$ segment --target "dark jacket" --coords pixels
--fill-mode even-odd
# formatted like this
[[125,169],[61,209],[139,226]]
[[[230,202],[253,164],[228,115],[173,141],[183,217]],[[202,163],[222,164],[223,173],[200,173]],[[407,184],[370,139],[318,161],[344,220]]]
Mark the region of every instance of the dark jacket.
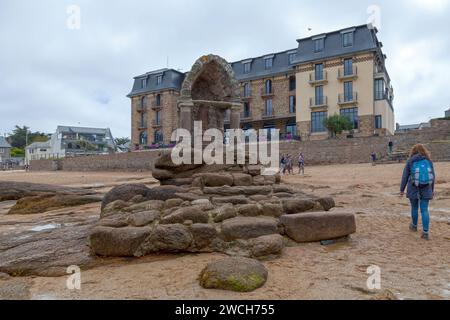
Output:
[[422,187],[416,187],[413,183],[411,176],[411,171],[413,163],[419,161],[426,159],[427,158],[423,156],[418,154],[412,157],[408,160],[406,165],[404,169],[401,184],[400,191],[404,193],[406,186],[408,186],[407,193],[407,198],[412,199],[418,199],[431,200],[433,199],[434,187],[436,179],[433,163],[434,162],[430,161],[434,176],[433,183],[430,185]]

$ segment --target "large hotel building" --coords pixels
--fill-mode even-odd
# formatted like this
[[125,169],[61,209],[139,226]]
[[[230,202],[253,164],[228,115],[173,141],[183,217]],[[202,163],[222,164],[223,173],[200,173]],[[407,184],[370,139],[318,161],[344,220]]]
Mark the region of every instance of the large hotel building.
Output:
[[[352,136],[358,137],[393,134],[395,129],[393,102],[393,90],[385,64],[386,57],[382,51],[382,44],[377,37],[377,29],[363,25],[297,40],[299,46],[294,49],[230,63],[236,78],[240,83],[243,108],[241,115],[241,128],[246,129],[278,128],[282,138],[298,137],[303,140],[316,140],[328,138],[328,132],[324,125],[324,119],[335,114],[345,115],[353,122]],[[172,132],[178,127],[178,115],[177,104],[182,84],[186,74],[172,69],[161,69],[135,77],[132,92],[127,96],[131,99],[132,143],[136,149],[142,149],[154,144],[169,144]]]

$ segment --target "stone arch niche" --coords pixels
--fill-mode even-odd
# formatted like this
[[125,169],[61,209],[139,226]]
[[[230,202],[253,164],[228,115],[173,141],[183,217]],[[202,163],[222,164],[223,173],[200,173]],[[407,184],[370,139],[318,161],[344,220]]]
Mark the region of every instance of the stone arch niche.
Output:
[[196,61],[187,75],[182,85],[181,94],[178,104],[179,120],[179,127],[191,131],[193,130],[194,121],[202,121],[203,131],[212,128],[223,130],[225,117],[227,110],[230,110],[230,127],[233,129],[238,129],[240,125],[240,114],[241,108],[239,84],[229,63],[224,59],[216,55],[211,54],[203,56]]

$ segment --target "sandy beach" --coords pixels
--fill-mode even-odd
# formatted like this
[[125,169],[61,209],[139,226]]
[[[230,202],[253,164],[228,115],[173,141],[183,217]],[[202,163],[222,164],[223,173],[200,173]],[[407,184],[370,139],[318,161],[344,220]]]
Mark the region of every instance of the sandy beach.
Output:
[[[399,185],[403,164],[378,165],[374,167],[369,164],[307,167],[305,176],[285,176],[282,181],[297,189],[319,196],[332,195],[335,199],[338,210],[347,210],[357,215],[357,232],[349,241],[324,246],[319,243],[291,245],[286,248],[279,259],[263,262],[269,271],[268,281],[263,287],[251,293],[236,293],[217,290],[205,290],[199,286],[197,278],[206,263],[222,258],[222,254],[187,254],[150,256],[139,259],[111,259],[102,264],[81,272],[81,290],[68,290],[66,286],[67,276],[51,277],[41,277],[33,276],[0,278],[0,298],[41,299],[390,299],[450,299],[450,163],[436,163],[437,181],[434,201],[430,203],[431,225],[431,241],[420,240],[420,234],[409,231],[409,204],[407,199],[399,197]],[[0,172],[0,181],[20,181],[95,188],[103,192],[116,185],[128,182],[143,182],[150,186],[156,182],[149,173],[5,172]],[[75,221],[96,221],[100,211],[100,204],[92,204],[34,215],[5,215],[14,202],[9,201],[0,204],[0,232],[6,235],[29,229],[42,224],[60,223],[71,219]],[[378,266],[381,271],[381,290],[369,290],[366,285],[368,266]]]

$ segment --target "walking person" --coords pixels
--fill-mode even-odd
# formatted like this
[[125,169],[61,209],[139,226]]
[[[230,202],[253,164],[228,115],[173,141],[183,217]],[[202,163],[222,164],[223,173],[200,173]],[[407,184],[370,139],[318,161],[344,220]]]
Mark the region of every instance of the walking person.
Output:
[[288,154],[287,159],[286,166],[286,170],[287,170],[289,175],[293,174],[293,161],[292,156]]
[[422,239],[429,240],[429,229],[430,219],[428,207],[429,207],[429,202],[433,199],[434,193],[434,189],[436,177],[432,160],[429,151],[421,144],[416,144],[411,151],[410,156],[404,169],[400,189],[400,196],[403,197],[405,189],[407,186],[407,197],[410,201],[411,205],[411,210],[412,222],[410,225],[410,231],[417,231],[418,224],[419,208],[421,213],[423,229]]
[[303,175],[304,175],[304,171],[305,161],[303,153],[300,153],[298,160],[299,171],[299,175],[301,173]]
[[389,140],[388,144],[388,148],[389,154],[392,154],[393,152],[394,142],[393,144],[392,140]]
[[285,154],[283,154],[280,161],[280,174],[281,172],[284,176],[286,163],[286,158]]
[[371,157],[372,161],[372,165],[375,166],[376,164],[377,156],[375,152],[372,152]]

